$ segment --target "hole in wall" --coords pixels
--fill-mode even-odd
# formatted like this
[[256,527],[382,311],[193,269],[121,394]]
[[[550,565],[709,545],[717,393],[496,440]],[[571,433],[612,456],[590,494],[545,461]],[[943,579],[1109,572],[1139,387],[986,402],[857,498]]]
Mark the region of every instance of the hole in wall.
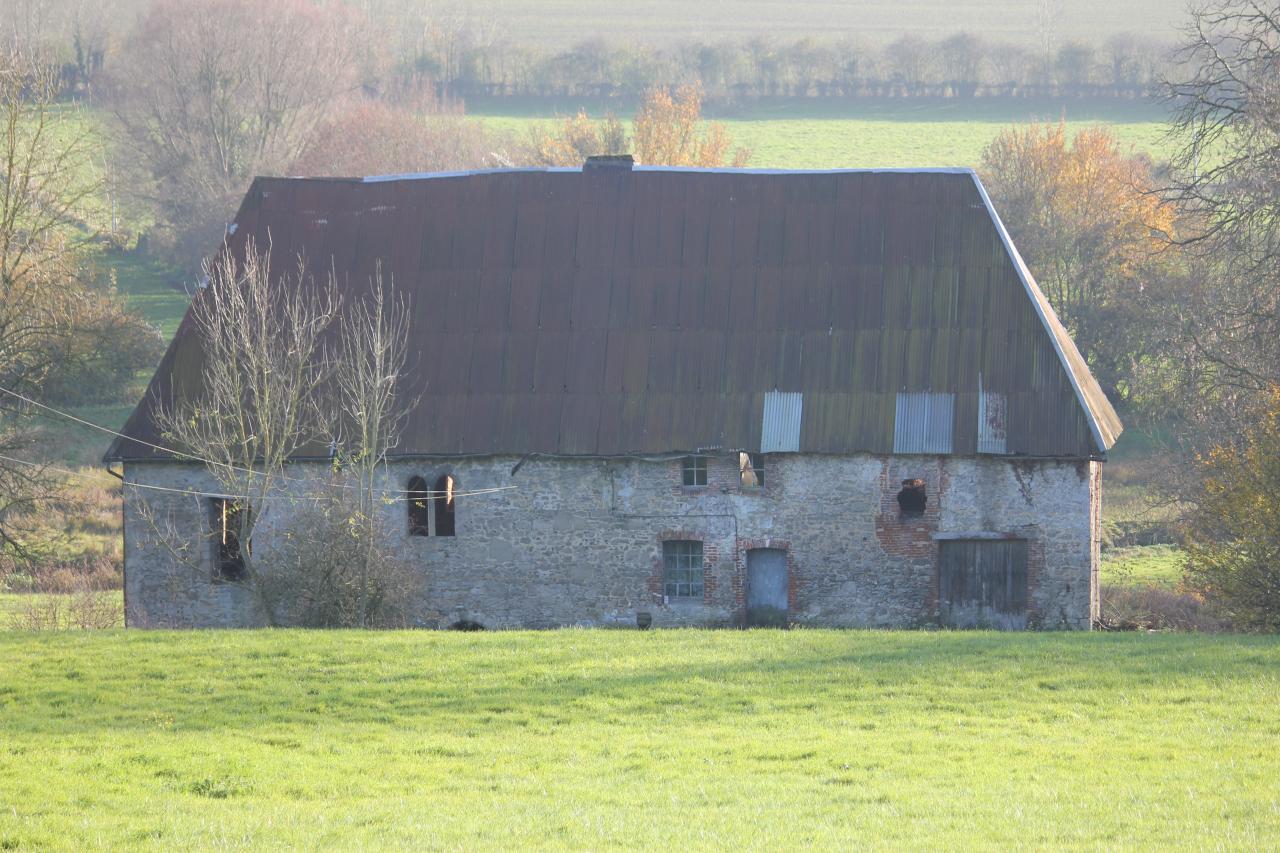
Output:
[[921,479],[903,479],[902,488],[897,495],[897,499],[902,517],[918,517],[924,514],[927,504],[926,482]]

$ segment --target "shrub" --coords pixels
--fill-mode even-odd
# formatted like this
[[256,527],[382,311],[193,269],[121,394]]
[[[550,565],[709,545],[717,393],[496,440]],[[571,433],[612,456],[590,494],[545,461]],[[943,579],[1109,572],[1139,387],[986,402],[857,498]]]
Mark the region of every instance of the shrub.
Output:
[[1188,582],[1191,589],[1216,605],[1242,630],[1280,631],[1280,498],[1280,385],[1266,394],[1256,416],[1234,445],[1219,445],[1198,459],[1200,490],[1187,524]]
[[1230,629],[1231,625],[1219,616],[1200,598],[1190,593],[1174,591],[1154,584],[1132,585],[1116,585],[1104,584],[1101,588],[1101,612],[1100,627],[1104,630],[1168,630],[1218,632]]

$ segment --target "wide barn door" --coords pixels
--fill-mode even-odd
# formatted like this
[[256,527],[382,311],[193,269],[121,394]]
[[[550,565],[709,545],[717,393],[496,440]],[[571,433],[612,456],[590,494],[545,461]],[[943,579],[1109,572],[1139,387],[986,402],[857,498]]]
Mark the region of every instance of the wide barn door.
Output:
[[940,619],[943,625],[963,628],[986,627],[1010,630],[1025,629],[1027,624],[1027,552],[1025,540],[949,540],[940,542],[939,565],[939,599]]

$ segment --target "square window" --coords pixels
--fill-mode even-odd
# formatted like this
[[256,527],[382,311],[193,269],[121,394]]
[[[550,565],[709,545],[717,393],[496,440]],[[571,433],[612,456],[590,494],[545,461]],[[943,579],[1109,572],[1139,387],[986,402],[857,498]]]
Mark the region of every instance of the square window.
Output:
[[706,486],[708,481],[707,456],[692,455],[684,457],[682,465],[682,481],[684,486]]
[[664,593],[669,598],[701,600],[703,593],[703,543],[699,541],[685,540],[671,540],[663,543],[664,574]]

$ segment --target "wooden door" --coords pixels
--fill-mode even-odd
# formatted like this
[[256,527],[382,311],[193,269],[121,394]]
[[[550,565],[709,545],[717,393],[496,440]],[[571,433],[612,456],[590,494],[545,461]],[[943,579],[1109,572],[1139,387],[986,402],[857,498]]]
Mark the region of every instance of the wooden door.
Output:
[[996,540],[947,540],[939,543],[938,582],[940,622],[946,626],[964,628],[984,627],[1006,630],[1021,630],[1027,627],[1028,592],[1026,540],[1000,539]]

